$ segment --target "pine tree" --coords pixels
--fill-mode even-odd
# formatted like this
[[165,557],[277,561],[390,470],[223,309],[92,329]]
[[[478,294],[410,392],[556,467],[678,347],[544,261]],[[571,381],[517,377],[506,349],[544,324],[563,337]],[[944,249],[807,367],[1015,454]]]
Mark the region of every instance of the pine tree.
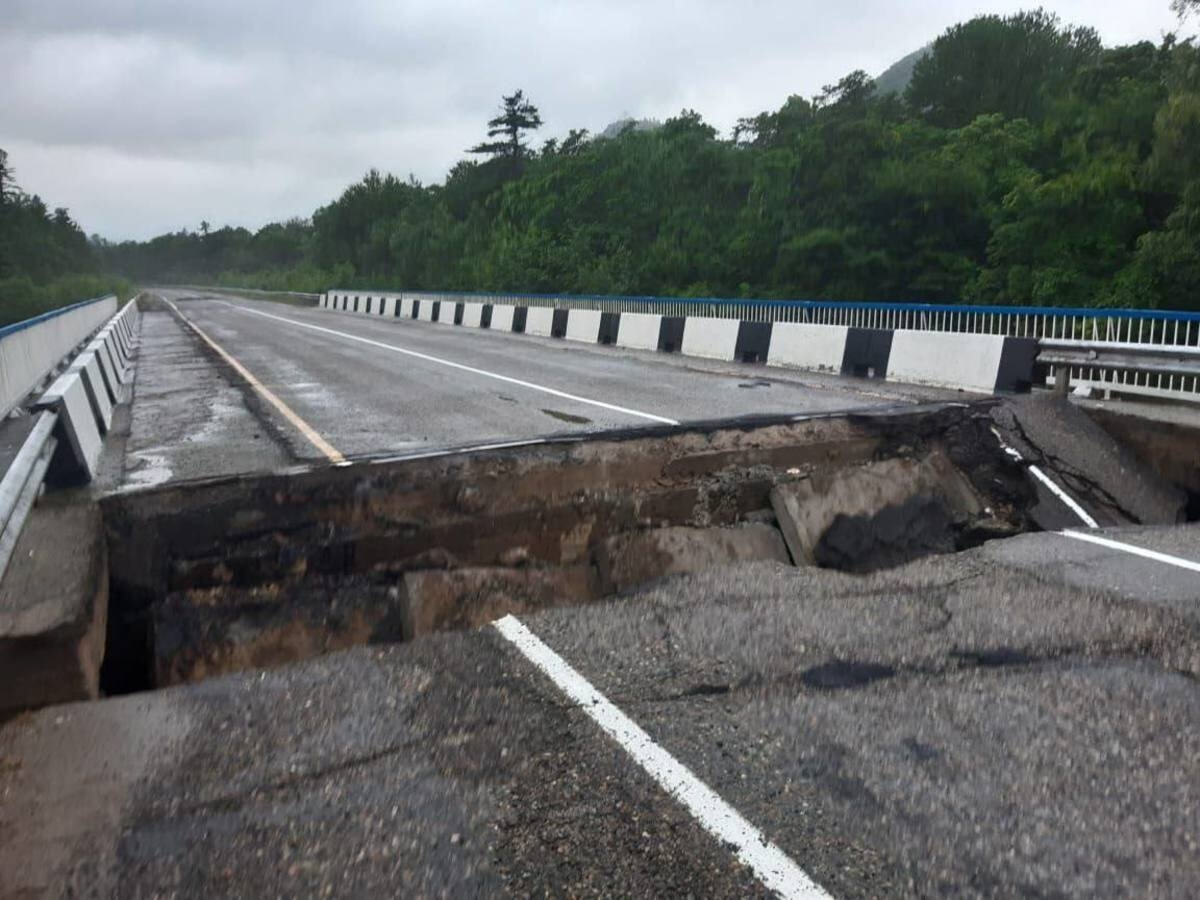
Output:
[[19,191],[14,180],[14,173],[8,162],[8,153],[0,148],[0,204],[5,203]]
[[468,150],[468,152],[512,159],[520,159],[529,155],[528,148],[522,140],[524,132],[535,130],[541,126],[542,122],[538,109],[523,97],[523,90],[518,90],[512,95],[502,97],[501,114],[488,121],[488,138],[504,137],[502,140],[485,141]]

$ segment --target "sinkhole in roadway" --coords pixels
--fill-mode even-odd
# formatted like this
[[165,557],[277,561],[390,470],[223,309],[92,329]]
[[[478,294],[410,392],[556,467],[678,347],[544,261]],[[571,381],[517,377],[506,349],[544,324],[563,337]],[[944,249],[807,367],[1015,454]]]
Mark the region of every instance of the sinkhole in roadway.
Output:
[[705,567],[754,560],[866,572],[1028,530],[1035,493],[1025,470],[1002,451],[991,429],[988,403],[908,407],[799,419],[759,419],[567,437],[518,446],[182,484],[110,496],[102,501],[110,570],[108,642],[101,684],[111,694],[192,681],[232,671],[275,665],[358,644],[410,640],[432,632],[483,625],[502,615],[616,597],[651,580]]

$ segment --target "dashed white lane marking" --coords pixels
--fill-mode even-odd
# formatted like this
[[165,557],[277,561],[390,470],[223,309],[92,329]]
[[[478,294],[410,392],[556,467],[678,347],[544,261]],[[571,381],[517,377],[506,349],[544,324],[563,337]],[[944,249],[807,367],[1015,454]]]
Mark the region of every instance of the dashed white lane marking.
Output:
[[[1037,466],[1033,464],[1028,464],[1028,470],[1065,504],[1088,528],[1098,528],[1099,524],[1078,502],[1052,480]],[[991,428],[992,432],[996,437],[1005,453],[1019,462],[1023,461],[1022,455],[1015,449],[1007,445],[996,428]]]
[[789,857],[688,769],[654,741],[649,735],[515,617],[509,614],[493,623],[494,627],[627,752],[662,788],[683,805],[710,834],[735,848],[738,859],[752,870],[761,882],[784,898],[812,900],[831,897]]
[[601,408],[635,417],[670,425],[679,425],[677,420],[622,406],[611,404],[569,393],[538,384],[452,361],[341,331],[263,312],[223,301],[216,301],[242,312],[280,321],[303,328],[405,355],[484,377],[493,379],[572,401]]
[[1195,572],[1200,573],[1200,562],[1196,562],[1182,558],[1092,534],[1067,530],[1057,532],[1066,537],[1125,552],[1131,554]]
[[347,462],[343,454],[326,441],[323,437],[229,353],[212,339],[201,329],[185,317],[174,303],[166,298],[162,298],[170,307],[182,322],[192,329],[203,341],[219,355],[289,422],[317,449],[333,463],[341,465]]

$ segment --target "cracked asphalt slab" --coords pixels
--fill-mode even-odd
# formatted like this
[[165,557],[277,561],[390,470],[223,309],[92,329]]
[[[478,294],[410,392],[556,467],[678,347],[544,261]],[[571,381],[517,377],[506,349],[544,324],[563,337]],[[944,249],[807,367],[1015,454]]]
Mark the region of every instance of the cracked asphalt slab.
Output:
[[[523,619],[529,628],[835,896],[1195,896],[1200,890],[1200,623],[1188,609],[1087,582],[1075,568],[1054,569],[995,554],[1018,538],[865,576],[760,563],[672,578],[607,604],[550,611]],[[67,895],[64,885],[94,884],[96,896],[328,895],[483,896],[753,896],[766,894],[746,869],[491,627],[333,654],[309,662],[90,704],[51,708],[0,728],[0,867],[47,886],[46,895]],[[151,750],[129,754],[127,722],[160,721]],[[36,810],[77,805],[68,836]],[[38,779],[68,747],[91,749],[52,779]],[[13,859],[53,861],[52,869],[11,868]]]
[[[1139,462],[1130,450],[1116,441],[1076,405],[1054,394],[1038,394],[1008,397],[991,411],[1002,438],[1029,462],[1050,469],[1066,491],[1077,499],[1085,498],[1087,508],[1102,526],[1136,523],[1167,524],[1183,521],[1187,495]],[[1041,502],[1030,513],[1040,526],[1048,530],[1079,526],[1081,521],[1041,484],[1036,484]]]
[[[18,892],[40,882],[47,895],[64,895],[63,886],[92,881],[97,896],[490,896],[495,895],[662,896],[674,893],[766,896],[754,878],[639,772],[630,770],[618,748],[598,739],[584,715],[557,700],[490,629],[383,648],[363,648],[268,672],[213,680],[179,689],[59,708],[7,726],[0,739],[4,759],[17,760],[6,772],[5,794],[20,793],[23,750],[46,747],[48,732],[60,746],[95,730],[95,720],[116,723],[144,715],[146,703],[186,723],[115,805],[125,811],[118,821],[76,822],[69,852],[52,873],[8,869],[13,859],[37,859],[62,833],[20,834],[0,854]],[[127,776],[120,746],[61,774],[43,801],[53,803]]]
[[1193,896],[1200,888],[1200,696],[1196,622],[1155,604],[995,565],[984,549],[920,562],[863,578],[761,565],[670,580],[624,604],[543,614],[527,624],[668,749],[763,830],[835,896],[1009,896],[1013,894]]

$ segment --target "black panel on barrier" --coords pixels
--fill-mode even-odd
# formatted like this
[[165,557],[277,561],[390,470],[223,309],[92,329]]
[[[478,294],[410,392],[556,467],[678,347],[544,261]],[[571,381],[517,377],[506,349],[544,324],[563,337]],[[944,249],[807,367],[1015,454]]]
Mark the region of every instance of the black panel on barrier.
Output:
[[356,295],[354,298],[353,307],[353,311],[357,313],[359,309],[359,302],[360,298]]
[[393,313],[393,317],[400,317],[402,312],[402,299],[397,297]]
[[431,321],[436,322],[440,321],[440,313],[442,302],[440,301],[433,301],[432,308]]
[[462,301],[455,304],[454,321],[454,325],[462,325],[465,305]]
[[1003,344],[994,391],[998,393],[1029,393],[1031,390],[1039,347],[1037,339],[1006,337]]
[[841,370],[841,374],[857,377],[884,379],[886,376],[893,334],[891,329],[852,328],[848,330]]
[[485,304],[481,310],[480,327],[483,328],[490,328],[491,325],[493,306],[492,304]]
[[677,316],[665,316],[661,319],[657,350],[665,352],[675,352],[681,350],[685,321],[685,317]]
[[512,329],[513,333],[525,333],[528,307],[516,307],[514,311]]
[[372,311],[372,297],[368,296],[366,299],[366,303],[365,312],[369,315]]
[[739,327],[735,349],[735,360],[747,363],[766,363],[772,331],[772,322],[752,322],[742,321]]
[[418,319],[421,300],[414,300],[412,308],[411,317],[413,319]]
[[569,311],[566,309],[554,309],[551,332],[551,336],[557,338],[565,338],[567,329],[568,315]]
[[612,345],[616,344],[619,331],[620,313],[604,312],[601,316],[598,338],[598,343],[606,345]]

